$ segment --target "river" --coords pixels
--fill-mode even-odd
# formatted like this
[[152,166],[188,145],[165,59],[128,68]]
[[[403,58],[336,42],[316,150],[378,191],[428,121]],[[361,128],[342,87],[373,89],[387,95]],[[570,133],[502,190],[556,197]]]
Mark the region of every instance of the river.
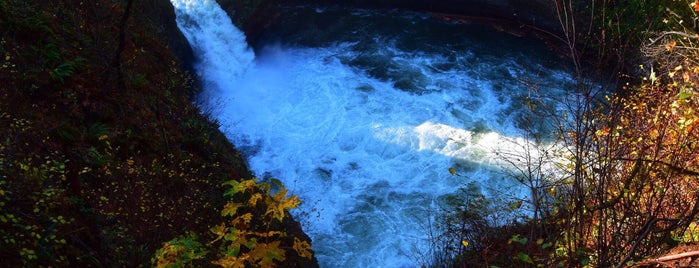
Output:
[[285,6],[281,16],[263,33],[256,44],[247,44],[243,35],[214,1],[171,0],[176,8],[178,24],[194,49],[197,60],[195,67],[204,83],[204,92],[199,96],[201,108],[221,123],[221,129],[245,155],[253,172],[261,179],[276,177],[303,201],[302,207],[293,213],[313,240],[313,248],[322,267],[419,267],[427,250],[427,230],[444,197],[465,186],[492,197],[523,197],[522,186],[503,171],[502,151],[516,156],[524,144],[529,144],[525,130],[546,136],[553,131],[543,119],[531,114],[530,97],[552,102],[565,95],[572,82],[562,60],[537,40],[518,37],[495,31],[486,25],[447,22],[423,13],[394,10],[373,10],[304,6]]

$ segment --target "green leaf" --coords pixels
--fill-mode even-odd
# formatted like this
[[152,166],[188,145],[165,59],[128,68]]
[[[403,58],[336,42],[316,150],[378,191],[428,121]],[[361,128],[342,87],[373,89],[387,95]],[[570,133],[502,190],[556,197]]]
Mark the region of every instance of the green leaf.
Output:
[[[251,249],[257,247],[255,246],[259,243],[257,243],[257,238],[254,238],[254,237],[249,240],[245,244],[246,247]],[[263,243],[262,245],[264,245]]]
[[270,179],[270,184],[274,185],[275,187],[279,187],[279,188],[283,187],[283,183],[279,180],[275,178],[270,178],[269,181]]
[[678,99],[683,100],[689,98],[693,96],[694,95],[690,92],[683,91],[678,94]]
[[510,210],[511,209],[517,209],[521,208],[521,207],[523,203],[524,202],[520,200],[518,201],[514,201],[509,203]]
[[581,260],[581,264],[584,266],[589,264],[590,260],[590,259],[586,257]]
[[522,252],[519,252],[517,258],[522,261],[530,264],[534,264],[534,263],[531,257],[528,255]]
[[241,180],[240,182],[235,180],[225,181],[227,182],[222,183],[222,185],[228,185],[232,187],[224,193],[224,196],[232,196],[239,193],[246,191],[244,190],[249,190],[254,189],[256,185],[255,180],[251,179],[249,180]]
[[508,241],[508,245],[509,244],[513,242],[516,242],[520,244],[524,245],[528,242],[528,238],[524,237],[521,237],[517,234],[516,234],[512,236],[512,238]]

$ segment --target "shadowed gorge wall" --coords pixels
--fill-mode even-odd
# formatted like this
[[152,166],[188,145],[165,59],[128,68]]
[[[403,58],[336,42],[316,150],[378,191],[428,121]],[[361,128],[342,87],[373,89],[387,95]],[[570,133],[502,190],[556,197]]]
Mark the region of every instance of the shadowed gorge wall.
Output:
[[552,1],[542,0],[525,1],[511,0],[443,0],[434,1],[424,0],[381,0],[377,1],[367,0],[295,0],[289,1],[265,0],[238,1],[234,0],[217,0],[225,11],[231,16],[232,20],[248,34],[248,38],[253,40],[262,31],[269,20],[276,18],[274,6],[277,3],[283,4],[296,3],[309,3],[323,5],[345,5],[363,8],[398,8],[419,11],[438,13],[450,16],[481,20],[497,21],[501,27],[510,28],[501,30],[510,31],[515,31],[525,25],[547,31],[557,33],[560,28],[556,15],[556,10]]
[[[0,224],[0,254],[6,267],[132,267],[149,266],[156,249],[165,242],[191,231],[201,234],[201,241],[211,241],[209,227],[219,223],[220,210],[225,203],[222,182],[250,177],[245,161],[221,132],[192,102],[191,95],[197,91],[191,75],[192,51],[176,25],[173,6],[166,0],[126,1],[38,1],[9,0],[0,2],[0,50],[3,60],[0,72]],[[297,223],[289,221],[274,227],[296,237],[307,240]],[[288,256],[286,266],[314,267],[313,262]],[[205,260],[195,266],[211,265]]]

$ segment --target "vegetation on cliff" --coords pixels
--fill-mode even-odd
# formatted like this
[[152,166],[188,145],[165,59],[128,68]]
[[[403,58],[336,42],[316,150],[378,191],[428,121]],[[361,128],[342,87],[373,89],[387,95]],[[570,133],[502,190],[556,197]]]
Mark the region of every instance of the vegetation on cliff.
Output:
[[[218,130],[217,125],[201,114],[190,98],[195,92],[192,80],[173,50],[187,50],[173,40],[174,13],[169,2],[160,0],[138,1],[36,1],[8,0],[0,2],[0,82],[0,255],[4,265],[13,267],[60,266],[149,266],[154,253],[166,242],[190,232],[200,234],[202,241],[214,241],[218,237],[208,229],[222,223],[216,215],[226,214],[227,205],[250,197],[237,196],[224,197],[228,183],[251,177],[241,156]],[[249,226],[249,231],[282,234],[274,237],[280,248],[300,247],[306,251],[287,250],[286,266],[315,266],[308,256],[308,239],[292,219],[278,216],[291,206],[281,206],[272,213],[276,222]],[[277,200],[274,195],[262,199]],[[250,192],[263,193],[262,188]]]

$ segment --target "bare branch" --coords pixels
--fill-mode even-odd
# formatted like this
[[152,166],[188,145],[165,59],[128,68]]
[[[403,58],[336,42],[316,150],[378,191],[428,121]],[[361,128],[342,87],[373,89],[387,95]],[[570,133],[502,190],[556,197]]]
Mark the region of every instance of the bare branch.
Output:
[[684,258],[699,256],[699,250],[697,251],[693,251],[682,253],[669,255],[654,259],[654,261],[658,262],[671,261]]
[[697,171],[680,167],[674,165],[660,160],[643,159],[623,158],[616,158],[613,160],[634,161],[638,161],[648,163],[656,164],[660,164],[680,173],[686,175],[699,176],[699,171]]
[[699,251],[690,251],[688,252],[668,255],[661,257],[653,259],[650,259],[636,263],[629,267],[638,266],[642,266],[650,264],[658,264],[663,265],[667,267],[675,267],[674,265],[666,263],[666,262],[671,261],[673,261],[685,258],[690,258],[699,256]]
[[663,31],[660,36],[650,41],[652,42],[647,45],[649,46],[654,44],[663,38],[668,35],[679,35],[687,38],[694,39],[699,39],[699,35],[692,35],[684,32],[676,31]]

